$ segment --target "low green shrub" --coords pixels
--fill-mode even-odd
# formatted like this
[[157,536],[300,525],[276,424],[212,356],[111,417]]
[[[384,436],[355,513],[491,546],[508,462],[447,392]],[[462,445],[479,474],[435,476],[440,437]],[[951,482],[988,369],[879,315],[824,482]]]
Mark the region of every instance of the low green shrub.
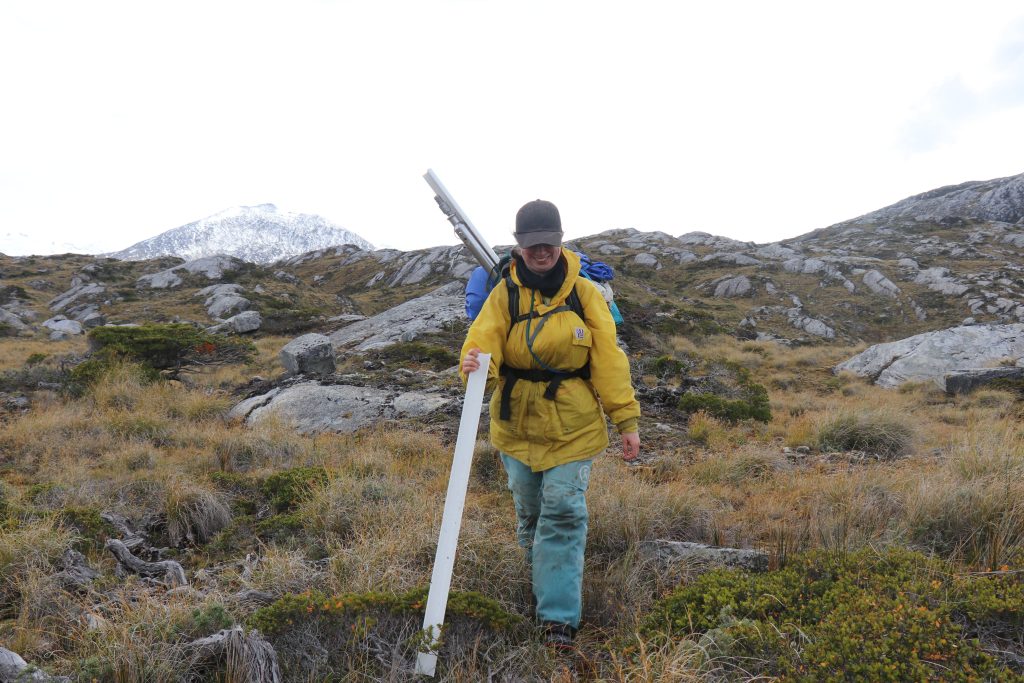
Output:
[[680,398],[677,404],[678,409],[687,413],[705,412],[713,417],[735,423],[742,420],[751,419],[766,422],[771,421],[771,412],[767,389],[754,381],[749,370],[735,362],[719,359],[707,362],[708,371],[714,378],[707,389],[685,393]]
[[[375,610],[399,614],[423,614],[429,588],[421,587],[401,594],[382,592],[352,593],[333,596],[328,596],[318,591],[286,595],[272,604],[257,610],[249,619],[249,625],[268,635],[279,634],[290,629],[300,622],[317,620],[323,623],[346,620],[355,615],[364,615]],[[498,602],[478,593],[454,591],[449,596],[445,616],[470,618],[493,630],[507,630],[520,623],[522,618],[503,609]]]
[[187,324],[177,323],[152,323],[138,326],[104,326],[95,328],[88,333],[92,353],[90,358],[75,366],[65,379],[65,391],[73,396],[78,396],[116,365],[126,363],[137,364],[144,379],[149,382],[165,375],[173,376],[184,367],[199,364],[206,365],[245,362],[255,354],[255,346],[249,341],[212,334]]
[[459,360],[458,353],[450,347],[418,341],[400,342],[385,348],[376,353],[376,357],[390,364],[403,364],[414,363],[428,366],[435,370],[443,370],[457,365]]
[[680,374],[685,367],[682,362],[669,356],[659,356],[651,363],[650,372],[655,375],[662,377],[673,376]]
[[187,324],[177,323],[132,326],[101,326],[90,331],[88,336],[95,355],[107,358],[120,358],[139,363],[158,370],[179,367],[197,360],[223,360],[244,361],[255,351],[250,342],[211,334]]
[[76,549],[83,552],[88,549],[101,550],[107,539],[119,537],[117,529],[109,522],[103,519],[99,509],[91,507],[64,507],[55,514],[62,524],[75,530],[78,534],[79,540],[76,544]]
[[0,373],[0,391],[9,392],[33,391],[46,386],[60,386],[65,379],[64,373],[54,364],[27,364],[23,369],[9,370]]
[[329,479],[327,470],[321,467],[299,467],[282,471],[268,476],[263,483],[263,493],[269,500],[274,511],[279,513],[295,509],[299,503],[307,497],[315,487],[325,485]]
[[26,366],[31,367],[39,364],[46,360],[49,356],[46,354],[36,352],[38,353],[32,353],[26,360]]
[[753,419],[763,422],[769,422],[772,418],[766,390],[759,386],[760,392],[753,390],[747,398],[737,399],[727,399],[714,394],[685,394],[680,397],[677,407],[683,412],[692,413],[703,411],[717,418],[731,422],[736,422],[746,419]]
[[946,564],[911,551],[891,549],[881,553],[868,548],[845,556],[818,551],[797,556],[783,569],[763,574],[718,569],[675,591],[657,605],[641,630],[651,640],[698,638],[710,654],[754,674],[786,681],[913,680],[943,681],[1024,680],[989,654],[972,635],[997,632],[1018,633],[1024,616],[1024,591],[1018,575],[1004,575],[998,579],[982,576],[950,576]]
[[189,641],[208,636],[218,631],[229,628],[234,624],[234,620],[225,607],[219,603],[209,603],[193,609],[187,617],[173,624],[173,630],[177,639],[183,641]]
[[241,515],[250,515],[256,513],[261,502],[263,481],[251,475],[220,471],[212,473],[210,477],[214,487],[229,494],[233,511]]
[[26,502],[35,505],[47,506],[51,504],[50,499],[61,495],[61,488],[56,482],[40,482],[29,485],[24,492],[24,498]]
[[[412,660],[428,643],[421,628],[428,588],[420,588],[401,594],[374,592],[330,596],[318,591],[286,595],[271,605],[258,609],[248,620],[248,626],[259,629],[276,648],[285,680],[343,680],[355,670],[365,680],[387,680],[396,666]],[[487,655],[496,641],[526,638],[518,628],[523,622],[522,618],[506,611],[494,600],[473,592],[453,592],[449,596],[438,654],[439,678],[444,679],[446,662],[457,660],[465,667],[466,660],[478,659],[475,666],[495,667],[495,662]],[[310,650],[325,653],[324,658],[316,662],[304,654]],[[376,643],[378,656],[367,656],[366,643]]]
[[265,542],[282,542],[294,539],[301,533],[304,527],[304,518],[300,513],[295,512],[273,515],[256,523],[254,529],[255,536]]

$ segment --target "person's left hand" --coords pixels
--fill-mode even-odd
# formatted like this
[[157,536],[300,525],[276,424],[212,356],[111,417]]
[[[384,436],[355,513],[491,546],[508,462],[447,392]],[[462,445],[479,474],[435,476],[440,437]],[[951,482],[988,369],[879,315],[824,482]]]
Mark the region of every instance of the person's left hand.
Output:
[[625,461],[630,462],[634,460],[638,457],[640,449],[640,440],[638,432],[633,432],[621,434],[623,450],[622,457]]

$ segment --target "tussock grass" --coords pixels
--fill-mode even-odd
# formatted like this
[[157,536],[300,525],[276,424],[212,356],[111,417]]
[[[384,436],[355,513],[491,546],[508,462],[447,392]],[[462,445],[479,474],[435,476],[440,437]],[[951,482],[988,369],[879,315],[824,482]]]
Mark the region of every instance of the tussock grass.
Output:
[[679,540],[691,539],[700,534],[698,530],[706,528],[712,505],[707,494],[683,479],[656,484],[645,478],[626,471],[624,466],[616,462],[600,461],[595,464],[591,478],[590,489],[593,493],[587,498],[590,511],[590,528],[588,538],[588,552],[593,556],[615,559],[641,542],[661,538]]
[[231,510],[221,493],[193,482],[179,479],[168,482],[165,503],[165,510],[168,538],[171,544],[177,546],[184,543],[193,544],[204,544],[212,539],[214,535],[229,524],[231,520]]
[[6,343],[0,344],[0,372],[17,369],[28,365],[29,359],[33,357],[39,358],[41,356],[46,359],[41,362],[53,362],[61,357],[74,356],[82,356],[88,350],[88,341],[81,335],[58,341],[52,341],[40,339],[25,339],[19,338],[16,343]]
[[1024,547],[1024,433],[1016,421],[1003,419],[986,424],[975,424],[966,430],[927,479],[907,480],[903,482],[906,500],[902,528],[911,542],[947,556],[991,567],[1001,565]]
[[[258,341],[261,352],[249,365],[205,370],[178,383],[148,383],[127,367],[111,372],[79,399],[39,398],[34,409],[0,427],[0,610],[0,641],[81,680],[179,680],[187,673],[180,644],[212,627],[218,604],[229,606],[228,617],[241,622],[256,608],[232,597],[240,590],[255,589],[279,596],[319,589],[327,593],[403,592],[429,584],[453,446],[440,432],[382,427],[351,435],[299,436],[285,424],[266,422],[251,429],[222,419],[234,399],[227,390],[258,374],[273,378],[284,338]],[[1020,408],[1014,393],[992,390],[954,399],[925,386],[890,392],[829,370],[850,351],[826,346],[791,348],[722,337],[709,346],[678,337],[662,351],[724,358],[747,369],[753,380],[769,388],[773,420],[766,425],[724,422],[700,413],[691,416],[683,442],[654,452],[654,463],[630,469],[613,455],[596,459],[588,497],[591,524],[584,581],[585,623],[580,639],[586,677],[617,681],[756,679],[764,663],[757,655],[742,659],[714,639],[683,638],[668,643],[636,634],[659,597],[696,578],[644,560],[641,545],[659,538],[767,549],[775,567],[785,568],[799,551],[823,549],[839,557],[865,547],[907,546],[933,554],[953,568],[988,569],[1014,564],[1024,551],[1024,432],[1016,423]],[[511,614],[530,615],[529,570],[514,535],[515,517],[503,469],[485,440],[477,444],[452,589],[481,592]],[[100,549],[106,528],[79,533],[67,524],[106,509],[161,520],[167,542],[202,595],[184,592],[173,598],[134,579],[114,579],[112,559]],[[449,661],[441,680],[480,680],[497,671],[510,680],[551,680],[557,665],[535,638],[520,634],[476,641],[474,653]],[[103,573],[96,595],[63,593],[49,582],[65,549],[75,546]],[[790,461],[782,446],[820,446],[823,433],[837,446],[909,456],[857,465],[816,453]],[[389,675],[402,681],[398,643],[381,643],[351,659],[356,667],[387,660]],[[313,469],[321,473],[297,496],[281,489],[281,484]],[[88,631],[80,612],[94,615],[101,625]],[[851,423],[853,438],[835,436]]]
[[8,619],[18,613],[23,588],[32,583],[31,577],[41,574],[48,575],[54,573],[65,551],[72,547],[75,537],[71,531],[62,527],[51,517],[28,521],[14,528],[0,533],[0,616]]
[[863,451],[883,457],[890,458],[905,454],[911,447],[914,436],[914,430],[908,422],[890,413],[879,411],[841,412],[828,417],[818,428],[816,441],[819,448],[825,451]]
[[689,470],[689,475],[697,484],[727,484],[733,487],[741,487],[752,484],[762,483],[774,477],[777,471],[788,469],[788,464],[781,454],[758,447],[737,449],[707,457],[694,463]]
[[697,411],[690,416],[687,427],[687,435],[694,442],[707,447],[718,450],[726,448],[730,442],[729,436],[731,432],[725,423],[704,411]]

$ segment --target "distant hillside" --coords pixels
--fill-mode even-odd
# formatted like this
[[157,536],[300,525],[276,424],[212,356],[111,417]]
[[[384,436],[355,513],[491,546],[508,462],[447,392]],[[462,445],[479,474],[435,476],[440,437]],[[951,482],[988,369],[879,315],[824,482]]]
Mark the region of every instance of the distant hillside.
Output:
[[358,235],[332,223],[317,215],[279,211],[272,203],[263,205],[235,207],[206,218],[168,231],[119,251],[106,255],[117,259],[138,261],[165,256],[177,256],[188,261],[218,254],[233,256],[252,263],[269,263],[311,251],[350,244],[371,251],[374,246]]
[[885,221],[900,219],[939,221],[953,217],[969,218],[1010,223],[1024,222],[1024,173],[1014,176],[984,181],[973,181],[942,187],[910,197],[861,217],[858,221]]
[[[782,242],[761,245],[695,232],[677,236],[622,228],[580,238],[570,244],[615,268],[614,291],[626,321],[619,331],[638,350],[649,335],[697,337],[721,332],[745,339],[777,340],[787,344],[890,341],[962,323],[1024,323],[1024,223],[1007,221],[1022,209],[1016,198],[1024,176],[965,184],[924,193],[877,212]],[[0,300],[0,321],[11,334],[46,334],[40,323],[57,314],[79,321],[141,322],[176,318],[210,326],[228,314],[208,311],[206,287],[216,284],[238,286],[235,313],[245,307],[264,316],[263,332],[331,331],[343,325],[335,316],[373,316],[454,281],[465,281],[475,264],[460,245],[412,251],[375,250],[355,244],[307,249],[314,238],[322,240],[326,231],[301,232],[317,224],[315,217],[283,227],[270,218],[285,215],[267,206],[238,209],[155,238],[151,253],[175,253],[176,257],[142,261],[64,256],[31,259],[0,257],[0,275],[9,286]],[[239,253],[238,260],[197,261],[196,253]],[[121,259],[142,259],[142,245],[118,254]],[[974,217],[970,211],[993,215],[999,206],[1005,221]],[[290,238],[286,247],[270,238]],[[937,213],[943,205],[954,214]]]

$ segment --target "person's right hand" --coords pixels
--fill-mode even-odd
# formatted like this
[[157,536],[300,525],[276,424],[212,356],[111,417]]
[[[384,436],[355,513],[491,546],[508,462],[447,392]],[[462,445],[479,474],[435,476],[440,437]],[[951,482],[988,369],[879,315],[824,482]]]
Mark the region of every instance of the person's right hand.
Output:
[[461,370],[463,374],[468,375],[480,368],[480,363],[478,357],[480,350],[479,348],[470,348],[462,361]]

